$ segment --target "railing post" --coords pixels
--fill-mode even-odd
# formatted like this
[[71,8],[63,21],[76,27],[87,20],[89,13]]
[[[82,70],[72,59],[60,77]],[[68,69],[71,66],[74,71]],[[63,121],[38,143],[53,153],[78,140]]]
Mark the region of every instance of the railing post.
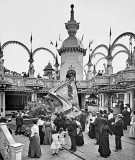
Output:
[[20,143],[15,143],[9,146],[10,147],[11,155],[11,160],[22,160],[22,153],[23,147],[24,145]]

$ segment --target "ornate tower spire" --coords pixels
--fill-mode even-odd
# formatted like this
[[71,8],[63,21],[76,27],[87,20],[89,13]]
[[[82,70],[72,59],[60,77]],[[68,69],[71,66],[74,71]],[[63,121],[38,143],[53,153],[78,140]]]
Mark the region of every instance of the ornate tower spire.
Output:
[[87,65],[89,67],[90,67],[94,64],[91,63],[91,57],[89,53],[89,59]]
[[58,58],[56,54],[56,60],[54,65],[57,69],[59,67]]
[[71,8],[71,14],[70,21],[67,22],[69,23],[65,23],[65,26],[68,32],[69,36],[71,36],[71,37],[76,35],[76,33],[79,28],[79,23],[77,23],[74,19],[74,9],[73,11],[74,6],[72,3]]

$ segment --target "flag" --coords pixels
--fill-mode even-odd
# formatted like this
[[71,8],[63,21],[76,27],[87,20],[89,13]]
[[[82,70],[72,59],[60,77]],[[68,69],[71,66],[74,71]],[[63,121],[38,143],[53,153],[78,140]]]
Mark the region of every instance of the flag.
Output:
[[50,44],[53,45],[53,43],[54,42],[50,41]]
[[30,41],[32,44],[32,32],[31,35]]
[[111,36],[111,26],[110,29],[110,35],[108,36]]
[[55,47],[57,48],[58,47],[57,40],[56,43]]
[[81,40],[82,43],[84,36],[84,35],[83,33]]
[[90,39],[89,46],[89,50],[90,48],[90,47],[93,42],[93,40],[91,41]]

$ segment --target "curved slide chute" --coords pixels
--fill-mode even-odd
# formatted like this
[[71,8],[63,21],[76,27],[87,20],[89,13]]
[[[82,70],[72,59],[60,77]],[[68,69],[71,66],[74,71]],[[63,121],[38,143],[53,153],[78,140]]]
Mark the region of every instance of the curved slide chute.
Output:
[[[61,83],[60,85],[53,88],[49,90],[49,92],[50,96],[54,97],[59,100],[62,104],[63,107],[57,111],[55,112],[64,112],[64,114],[71,114],[69,115],[73,114],[74,116],[78,116],[76,115],[80,114],[78,102],[78,98],[76,85],[74,81],[71,78],[69,81]],[[75,109],[76,109],[76,112],[73,113],[72,110]]]

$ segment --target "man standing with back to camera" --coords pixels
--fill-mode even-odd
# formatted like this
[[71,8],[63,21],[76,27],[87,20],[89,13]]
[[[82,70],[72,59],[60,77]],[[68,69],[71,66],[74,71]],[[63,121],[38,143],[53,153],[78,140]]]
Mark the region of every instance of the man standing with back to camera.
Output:
[[117,117],[116,122],[111,124],[113,124],[113,132],[115,136],[115,141],[116,147],[115,152],[116,152],[120,149],[122,149],[121,138],[123,136],[123,132],[124,122],[122,119],[123,115],[122,117],[122,114],[118,114]]
[[15,135],[19,134],[20,135],[21,134],[21,130],[23,125],[23,117],[21,115],[21,111],[18,116],[17,114],[16,121],[16,128]]
[[77,135],[77,127],[78,127],[74,116],[71,116],[71,121],[68,128],[68,133],[70,137],[71,141],[71,149],[70,150],[74,152],[76,151],[76,143],[75,139]]

